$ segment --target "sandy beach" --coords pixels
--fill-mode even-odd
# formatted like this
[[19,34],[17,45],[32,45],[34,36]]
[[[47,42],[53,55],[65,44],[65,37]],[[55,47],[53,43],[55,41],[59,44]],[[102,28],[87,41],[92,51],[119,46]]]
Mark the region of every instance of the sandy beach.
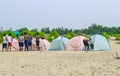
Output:
[[41,51],[43,52],[37,51],[19,52],[0,52],[0,76],[120,76],[120,59],[116,59],[116,51],[120,57],[120,44],[117,44],[115,43],[119,41],[111,40],[110,41],[111,50],[109,51],[87,51],[89,52],[83,51]]

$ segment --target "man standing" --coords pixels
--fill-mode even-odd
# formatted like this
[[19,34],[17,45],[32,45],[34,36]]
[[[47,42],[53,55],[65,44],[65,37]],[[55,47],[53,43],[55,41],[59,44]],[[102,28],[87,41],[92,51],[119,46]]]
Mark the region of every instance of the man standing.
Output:
[[24,41],[25,47],[24,51],[28,51],[28,47],[29,41],[29,37],[26,33],[25,31],[24,36]]
[[29,35],[29,49],[31,52],[32,48],[32,36]]
[[3,35],[3,36],[2,49],[3,53],[5,51],[7,51],[7,44],[8,40],[6,34]]
[[39,44],[40,44],[39,38],[40,40],[39,33],[37,33],[36,36],[36,42],[37,50],[40,50]]
[[8,50],[11,51],[12,43],[12,38],[10,33],[7,38],[8,40]]

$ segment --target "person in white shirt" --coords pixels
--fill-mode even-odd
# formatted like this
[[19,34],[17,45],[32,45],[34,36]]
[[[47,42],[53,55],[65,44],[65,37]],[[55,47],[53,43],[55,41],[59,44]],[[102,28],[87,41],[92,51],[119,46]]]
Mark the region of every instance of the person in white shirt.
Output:
[[8,40],[6,34],[4,34],[3,37],[2,41],[3,40],[2,45],[2,49],[3,53],[5,51],[7,51],[7,44]]
[[12,43],[12,38],[10,33],[7,38],[8,40],[8,50],[11,51]]

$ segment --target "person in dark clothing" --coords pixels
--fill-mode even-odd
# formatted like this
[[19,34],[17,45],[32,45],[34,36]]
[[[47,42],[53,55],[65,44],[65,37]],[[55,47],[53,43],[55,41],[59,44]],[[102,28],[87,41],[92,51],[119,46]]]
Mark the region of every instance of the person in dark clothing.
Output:
[[24,38],[25,50],[23,51],[28,51],[28,47],[29,41],[29,37],[25,32],[24,34]]
[[85,48],[85,50],[89,50],[89,46],[88,39],[84,39],[83,41]]
[[31,51],[32,49],[32,36],[29,35],[29,44],[28,42],[29,46],[29,50]]
[[8,40],[6,34],[4,34],[3,38],[2,41],[3,39],[2,46],[2,51],[5,52],[3,51],[8,51],[7,46]]
[[37,50],[40,50],[40,45],[39,47],[40,42],[39,38],[40,40],[39,33],[37,33],[35,39],[36,37],[36,42]]
[[91,49],[90,48],[90,46],[92,50],[94,47],[93,42],[92,44],[91,38],[84,38],[83,41],[85,48],[86,51]]
[[91,38],[89,38],[90,40],[89,39],[89,44],[92,50],[93,48],[94,50],[94,45],[91,40]]

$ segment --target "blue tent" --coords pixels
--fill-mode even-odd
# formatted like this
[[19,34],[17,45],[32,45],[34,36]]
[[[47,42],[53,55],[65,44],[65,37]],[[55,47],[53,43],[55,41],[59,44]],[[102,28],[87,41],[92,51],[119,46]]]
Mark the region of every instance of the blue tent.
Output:
[[57,50],[55,51],[60,50],[65,50],[66,49],[66,45],[68,42],[70,40],[62,36],[59,37],[52,41],[52,42],[50,46],[49,50]]
[[19,35],[20,32],[18,31],[14,31],[12,32],[16,35]]
[[92,42],[93,42],[94,46],[95,47],[91,50],[110,50],[110,46],[108,41],[105,37],[101,35],[96,34],[90,37]]

